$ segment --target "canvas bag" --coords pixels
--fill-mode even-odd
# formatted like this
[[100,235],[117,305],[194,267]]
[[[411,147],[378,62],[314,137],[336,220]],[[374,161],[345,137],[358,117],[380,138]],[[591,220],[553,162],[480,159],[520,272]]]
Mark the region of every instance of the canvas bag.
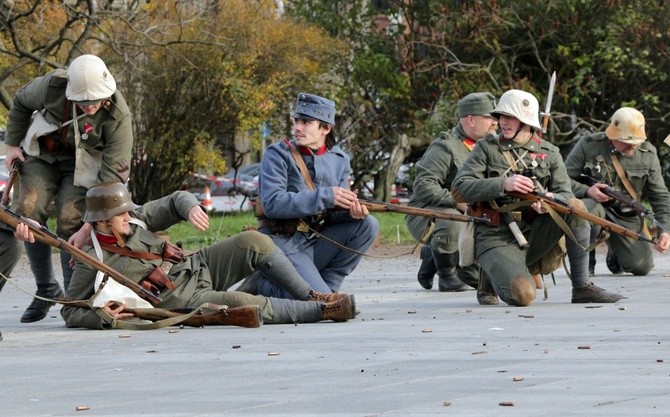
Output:
[[475,226],[474,222],[467,222],[462,225],[458,238],[459,264],[462,268],[471,265],[475,262],[475,240],[474,236]]
[[40,146],[38,141],[39,137],[52,133],[61,128],[59,126],[47,121],[44,115],[47,109],[41,109],[43,110],[33,112],[32,121],[22,142],[21,146],[24,150],[26,154],[35,157],[40,155]]

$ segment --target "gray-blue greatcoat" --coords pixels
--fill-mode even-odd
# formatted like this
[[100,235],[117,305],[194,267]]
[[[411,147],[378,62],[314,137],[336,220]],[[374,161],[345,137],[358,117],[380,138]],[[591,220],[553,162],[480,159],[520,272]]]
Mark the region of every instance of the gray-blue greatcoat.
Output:
[[[333,187],[349,188],[349,181],[351,173],[349,157],[339,146],[332,147],[320,155],[302,155],[316,189],[309,189],[285,140],[271,145],[266,149],[262,160],[259,182],[259,195],[266,217],[273,219],[291,219],[302,218],[309,223],[315,220],[318,214],[329,212],[330,222],[319,232],[337,245],[322,237],[314,236],[310,233],[297,232],[290,236],[273,234],[268,228],[259,228],[261,232],[271,235],[276,245],[282,249],[301,275],[314,290],[327,293],[338,291],[347,275],[353,271],[360,261],[360,252],[365,252],[375,240],[378,230],[378,222],[374,217],[368,216],[362,220],[352,219],[348,212],[335,210]],[[267,296],[290,298],[288,293],[269,281],[263,280],[259,286],[259,293]],[[355,251],[343,250],[338,244]]]

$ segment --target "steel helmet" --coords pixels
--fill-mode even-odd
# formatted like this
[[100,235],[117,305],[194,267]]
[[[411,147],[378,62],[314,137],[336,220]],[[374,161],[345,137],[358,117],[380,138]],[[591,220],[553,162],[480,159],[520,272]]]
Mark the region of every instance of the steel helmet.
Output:
[[130,211],[139,207],[132,202],[128,191],[125,185],[119,182],[109,182],[99,184],[90,188],[86,194],[86,212],[84,216],[84,221],[88,222],[103,221],[108,220],[117,215]]
[[605,132],[606,136],[611,140],[615,140],[634,145],[644,142],[647,138],[645,131],[645,119],[641,112],[631,107],[622,107],[615,112],[611,118],[611,122]]
[[516,118],[524,124],[528,125],[537,130],[541,130],[539,119],[539,104],[536,98],[531,94],[525,91],[512,89],[505,92],[501,97],[496,107],[491,114],[498,119],[501,114]]
[[68,81],[66,89],[66,98],[81,105],[91,105],[110,97],[116,90],[116,83],[114,78],[109,72],[105,63],[98,56],[88,54],[80,56],[73,60],[68,69],[67,74]]

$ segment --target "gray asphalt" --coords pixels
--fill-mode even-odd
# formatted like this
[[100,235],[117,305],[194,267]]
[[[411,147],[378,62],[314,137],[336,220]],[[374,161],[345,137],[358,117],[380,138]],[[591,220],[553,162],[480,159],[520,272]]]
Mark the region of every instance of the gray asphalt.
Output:
[[[4,339],[0,344],[0,416],[158,416],[417,416],[440,415],[475,416],[562,416],[567,415],[670,416],[670,313],[667,302],[670,287],[668,255],[656,255],[657,269],[648,277],[615,276],[608,273],[601,253],[594,283],[629,297],[617,304],[570,305],[570,285],[563,271],[557,271],[555,287],[547,276],[548,299],[544,300],[542,290],[531,307],[478,306],[474,291],[452,294],[422,290],[414,280],[419,263],[418,255],[397,255],[390,258],[365,258],[342,290],[354,293],[362,314],[351,322],[290,325],[266,325],[257,329],[225,327],[159,329],[152,331],[97,331],[66,329],[55,307],[45,320],[30,325],[18,321],[30,298],[8,283],[0,296],[0,326]],[[15,273],[17,284],[32,291],[34,285],[25,264]]]

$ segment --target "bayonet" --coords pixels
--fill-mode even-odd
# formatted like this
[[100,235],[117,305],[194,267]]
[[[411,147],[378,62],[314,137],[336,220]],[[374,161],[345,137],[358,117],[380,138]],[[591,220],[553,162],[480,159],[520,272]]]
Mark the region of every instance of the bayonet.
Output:
[[551,108],[556,79],[556,72],[554,71],[551,76],[549,88],[547,96],[547,102],[546,100],[545,110],[542,114],[542,134],[546,134],[548,123],[551,116]]

